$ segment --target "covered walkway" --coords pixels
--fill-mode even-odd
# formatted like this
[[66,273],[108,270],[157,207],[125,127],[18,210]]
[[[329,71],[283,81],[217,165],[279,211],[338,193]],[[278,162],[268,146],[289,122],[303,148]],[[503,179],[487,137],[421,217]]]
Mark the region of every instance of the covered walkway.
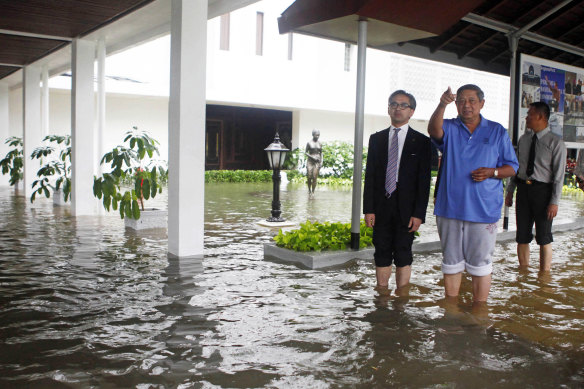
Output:
[[[211,0],[207,1],[163,0],[90,1],[81,3],[70,0],[49,7],[42,1],[16,2],[5,0],[0,2],[0,139],[9,137],[8,91],[17,88],[23,88],[24,154],[29,155],[48,131],[48,78],[71,68],[73,81],[71,102],[73,186],[72,191],[72,212],[74,216],[95,215],[98,207],[91,190],[93,176],[97,171],[96,161],[103,152],[100,146],[106,112],[104,95],[105,56],[171,32],[171,52],[169,130],[169,195],[168,250],[170,255],[181,257],[200,256],[203,251],[203,231],[204,195],[202,189],[204,171],[205,83],[206,21],[254,2],[254,0]],[[584,41],[580,40],[584,5],[583,1],[530,1],[518,3],[508,0],[468,1],[451,8],[450,2],[433,2],[430,8],[425,2],[409,1],[406,8],[379,0],[357,0],[330,4],[314,0],[298,0],[282,13],[281,32],[297,32],[352,42],[387,50],[405,53],[510,75],[514,86],[516,52],[521,51],[580,67],[584,53]],[[359,89],[365,76],[365,57],[362,49],[358,82],[355,146],[362,149],[362,117],[358,114],[366,91]],[[24,187],[27,197],[37,168],[36,162],[25,157]],[[360,193],[354,193],[353,218],[359,217]],[[93,100],[94,63],[97,59],[97,99]],[[434,17],[415,17],[420,13],[411,11],[424,11]],[[511,109],[510,128],[516,125]],[[512,106],[515,96],[513,89],[510,93]],[[361,165],[358,152],[355,163]],[[0,155],[7,147],[1,144]]]

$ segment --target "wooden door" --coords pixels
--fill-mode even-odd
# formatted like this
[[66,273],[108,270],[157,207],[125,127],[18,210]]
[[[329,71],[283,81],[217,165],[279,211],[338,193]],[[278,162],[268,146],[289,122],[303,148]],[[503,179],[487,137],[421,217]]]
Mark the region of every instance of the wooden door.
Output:
[[205,170],[215,170],[223,168],[221,155],[222,149],[223,127],[223,120],[216,120],[208,119],[206,122],[205,151]]

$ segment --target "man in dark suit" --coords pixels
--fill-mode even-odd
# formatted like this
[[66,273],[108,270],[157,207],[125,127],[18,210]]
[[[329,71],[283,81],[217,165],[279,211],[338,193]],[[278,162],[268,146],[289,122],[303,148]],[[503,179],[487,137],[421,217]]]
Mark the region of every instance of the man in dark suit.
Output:
[[376,268],[377,287],[380,292],[388,291],[388,285],[392,270],[392,262],[396,267],[396,294],[410,283],[412,255],[412,245],[414,238],[414,233],[424,221],[429,197],[431,169],[431,143],[429,137],[425,136],[409,127],[408,123],[416,107],[415,97],[403,90],[399,90],[392,93],[389,98],[388,111],[391,121],[391,127],[370,135],[365,177],[363,212],[367,226],[373,227],[373,243],[375,247],[374,257]]

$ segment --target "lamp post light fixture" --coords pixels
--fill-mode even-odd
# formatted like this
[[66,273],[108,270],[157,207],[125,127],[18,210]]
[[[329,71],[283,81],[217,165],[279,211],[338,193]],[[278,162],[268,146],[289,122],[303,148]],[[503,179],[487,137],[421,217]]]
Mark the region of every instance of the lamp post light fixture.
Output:
[[273,181],[273,199],[272,204],[271,217],[265,219],[269,222],[283,222],[286,220],[281,217],[281,204],[279,198],[279,192],[281,179],[280,172],[285,160],[287,152],[291,151],[282,143],[281,144],[278,132],[276,132],[274,140],[265,150],[266,151],[270,167],[273,171],[272,179]]

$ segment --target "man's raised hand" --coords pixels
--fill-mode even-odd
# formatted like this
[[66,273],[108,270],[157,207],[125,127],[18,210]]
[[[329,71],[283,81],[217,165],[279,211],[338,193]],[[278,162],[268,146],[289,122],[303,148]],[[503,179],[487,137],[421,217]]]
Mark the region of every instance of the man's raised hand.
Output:
[[452,93],[451,89],[449,86],[448,89],[444,92],[440,98],[440,103],[444,105],[445,106],[451,103],[456,100],[456,95]]

